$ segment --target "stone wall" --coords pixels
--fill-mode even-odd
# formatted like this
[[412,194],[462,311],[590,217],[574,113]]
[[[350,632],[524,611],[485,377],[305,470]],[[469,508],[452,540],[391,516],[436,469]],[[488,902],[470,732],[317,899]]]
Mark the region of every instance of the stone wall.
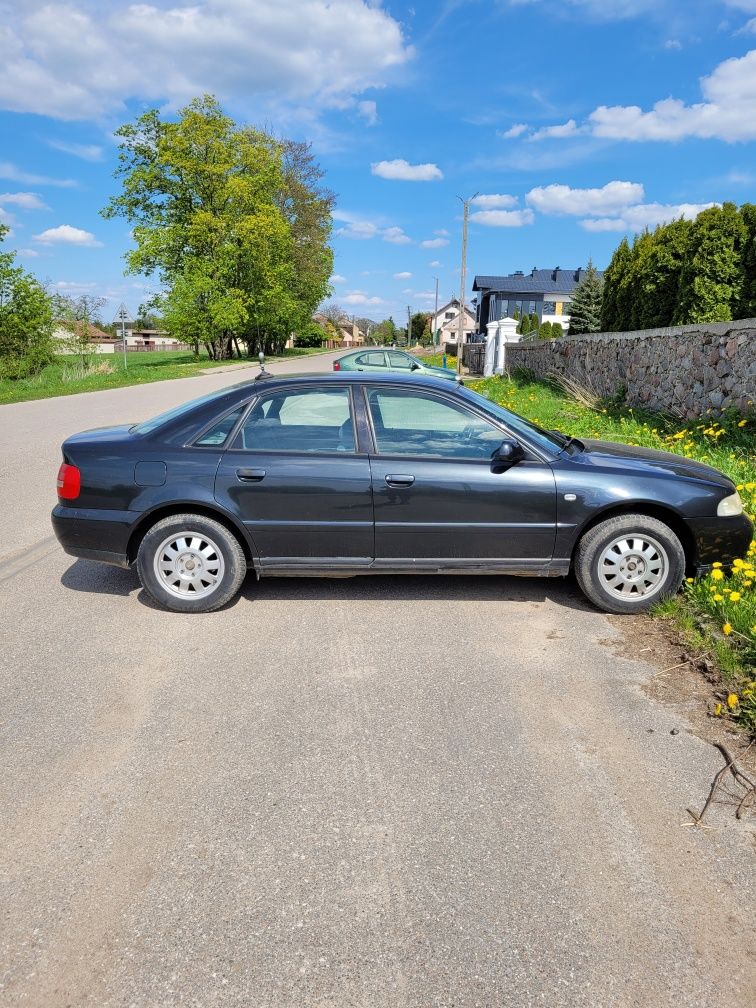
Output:
[[756,319],[733,322],[701,324],[625,333],[602,333],[507,347],[507,369],[526,367],[541,379],[555,373],[570,376],[605,397],[624,387],[628,404],[658,411],[667,411],[689,419],[702,415],[708,408],[717,413],[731,406],[743,412],[755,409],[756,400]]

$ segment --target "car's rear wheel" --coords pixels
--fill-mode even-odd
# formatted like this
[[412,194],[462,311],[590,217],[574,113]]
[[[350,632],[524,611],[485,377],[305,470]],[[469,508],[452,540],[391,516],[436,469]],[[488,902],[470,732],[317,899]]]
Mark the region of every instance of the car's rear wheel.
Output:
[[144,536],[137,555],[137,571],[141,584],[158,604],[170,610],[192,613],[211,612],[223,606],[237,594],[246,574],[246,559],[239,541],[222,524],[204,515],[180,514],[160,520]]
[[685,574],[685,556],[681,543],[670,527],[657,519],[641,514],[626,514],[607,519],[591,529],[581,538],[576,552],[574,568],[579,585],[586,596],[603,611],[619,614],[631,614],[645,611],[660,600],[674,594],[679,588]]

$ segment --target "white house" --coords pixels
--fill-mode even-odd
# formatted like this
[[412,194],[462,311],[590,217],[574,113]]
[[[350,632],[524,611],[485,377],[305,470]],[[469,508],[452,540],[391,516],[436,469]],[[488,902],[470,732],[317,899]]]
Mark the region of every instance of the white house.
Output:
[[[441,345],[448,343],[457,344],[459,329],[460,301],[455,298],[439,309],[437,314],[432,313],[430,318],[429,325],[431,332],[435,335],[436,331],[440,330],[439,341]],[[463,342],[468,342],[470,338],[476,331],[476,322],[475,313],[465,304],[463,320]]]

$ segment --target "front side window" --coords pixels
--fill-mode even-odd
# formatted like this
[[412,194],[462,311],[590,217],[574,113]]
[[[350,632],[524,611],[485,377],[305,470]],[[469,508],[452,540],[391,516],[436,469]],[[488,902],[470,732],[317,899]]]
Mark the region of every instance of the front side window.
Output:
[[368,392],[368,401],[378,453],[472,459],[490,459],[504,438],[502,431],[492,424],[460,406],[431,394],[401,389],[374,389]]
[[388,353],[390,366],[393,368],[398,368],[410,370],[414,362],[412,358],[406,354],[400,352],[390,351]]
[[550,315],[556,314],[556,302],[552,301],[543,301],[543,314]]
[[242,427],[234,447],[252,451],[321,452],[355,452],[354,426],[351,414],[349,389],[343,388],[324,389],[319,388],[274,392],[257,400]]

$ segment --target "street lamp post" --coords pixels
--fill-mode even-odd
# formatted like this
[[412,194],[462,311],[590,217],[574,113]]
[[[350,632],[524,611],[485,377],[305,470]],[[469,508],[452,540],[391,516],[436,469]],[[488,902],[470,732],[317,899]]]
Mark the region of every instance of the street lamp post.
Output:
[[467,199],[459,198],[463,204],[463,229],[462,240],[460,297],[458,321],[457,352],[457,373],[461,376],[462,366],[462,353],[464,334],[464,316],[466,277],[467,241],[469,208],[470,203],[477,197],[478,193]]

